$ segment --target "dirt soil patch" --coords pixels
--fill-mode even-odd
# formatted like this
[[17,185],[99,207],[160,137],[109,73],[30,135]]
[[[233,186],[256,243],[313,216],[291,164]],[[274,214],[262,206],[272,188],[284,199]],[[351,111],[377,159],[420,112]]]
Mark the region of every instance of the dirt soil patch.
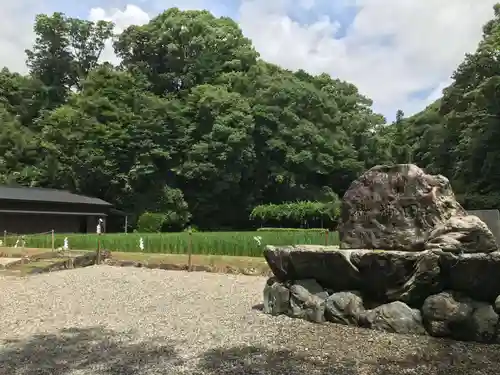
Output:
[[[95,253],[91,251],[71,250],[72,251],[53,252],[49,249],[23,248],[16,248],[2,247],[0,251],[0,257],[25,258],[25,262],[2,272],[17,275],[24,275],[41,272],[40,270],[53,270],[62,269],[59,267],[49,267],[65,261],[74,256]],[[254,257],[223,256],[217,255],[192,255],[191,260],[191,270],[218,273],[270,276],[271,272],[264,258]],[[111,258],[104,262],[109,265],[125,267],[140,267],[153,269],[176,270],[188,270],[189,258],[186,254],[159,254],[124,252],[111,252]]]
[[51,249],[29,248],[23,248],[17,247],[19,248],[9,247],[0,247],[0,257],[10,257],[21,258],[26,256],[30,257],[36,255],[44,254],[52,251]]
[[[257,275],[269,276],[271,272],[264,258],[250,257],[227,256],[211,255],[193,255],[191,259],[191,271],[199,271],[234,274]],[[111,258],[106,261],[108,265],[143,267],[152,269],[181,270],[187,270],[189,261],[188,255],[182,254],[149,254],[139,253],[111,252]]]

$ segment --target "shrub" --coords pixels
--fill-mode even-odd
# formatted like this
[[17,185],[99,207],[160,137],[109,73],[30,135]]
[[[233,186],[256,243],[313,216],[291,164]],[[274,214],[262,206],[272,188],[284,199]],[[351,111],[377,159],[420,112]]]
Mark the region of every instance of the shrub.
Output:
[[137,225],[137,232],[150,233],[160,232],[166,220],[166,216],[164,214],[158,213],[145,212],[139,217]]
[[330,202],[319,202],[303,201],[280,204],[274,204],[260,205],[255,207],[250,214],[250,218],[254,220],[259,220],[264,223],[281,223],[301,225],[305,223],[308,225],[311,223],[318,224],[325,226],[333,227],[340,214],[340,202],[338,200]]
[[279,228],[266,227],[262,228],[258,228],[257,231],[260,232],[314,232],[323,233],[327,231],[329,229],[321,228]]
[[493,209],[500,209],[500,194],[490,194],[486,195],[474,194],[457,194],[456,198],[463,207],[468,210]]
[[158,205],[154,211],[164,215],[164,220],[162,224],[161,231],[178,231],[183,229],[190,220],[191,216],[187,202],[184,200],[184,196],[181,190],[165,186],[164,190]]

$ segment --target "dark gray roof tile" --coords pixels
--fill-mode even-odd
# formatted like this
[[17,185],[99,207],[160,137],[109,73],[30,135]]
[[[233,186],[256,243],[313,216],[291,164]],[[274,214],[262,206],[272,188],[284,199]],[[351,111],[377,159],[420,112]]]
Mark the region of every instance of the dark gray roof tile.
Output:
[[111,204],[101,199],[89,197],[72,193],[68,191],[52,189],[27,187],[9,186],[4,186],[0,185],[0,200],[36,201],[41,202],[49,202],[81,204],[104,206],[111,206]]

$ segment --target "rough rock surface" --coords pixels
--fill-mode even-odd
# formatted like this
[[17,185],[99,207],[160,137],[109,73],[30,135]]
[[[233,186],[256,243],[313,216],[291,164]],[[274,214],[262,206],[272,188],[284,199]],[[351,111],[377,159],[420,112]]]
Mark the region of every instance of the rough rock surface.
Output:
[[500,313],[500,296],[499,296],[495,299],[494,306],[495,312]]
[[327,298],[325,302],[325,317],[327,321],[347,325],[358,325],[358,322],[360,314],[365,311],[362,298],[358,292],[355,291],[351,292],[342,292],[334,293]]
[[339,251],[336,247],[314,246],[295,246],[277,247],[268,245],[264,251],[264,256],[271,270],[278,280],[282,281],[291,280],[301,280],[314,278],[320,284],[325,287],[330,288],[334,291],[353,290],[359,289],[358,287],[361,280],[357,267],[351,263],[349,252]]
[[372,329],[395,333],[429,335],[440,337],[450,337],[458,340],[484,342],[500,342],[499,332],[500,321],[495,301],[491,303],[475,300],[459,292],[451,291],[445,291],[429,296],[419,308],[413,308],[400,301],[378,304],[373,309],[368,309],[370,301],[364,300],[360,291],[347,291],[330,294],[316,282],[310,279],[291,282],[281,282],[274,278],[269,278],[264,291],[264,312],[275,315],[282,314],[318,323],[328,322],[365,327]]
[[392,166],[378,166],[369,170],[350,186],[343,199],[341,224],[339,230],[341,247],[304,245],[279,247],[267,246],[263,254],[275,277],[269,280],[264,292],[264,311],[273,314],[283,314],[319,323],[330,322],[364,327],[397,333],[426,334],[469,341],[500,342],[499,330],[500,320],[500,252],[494,236],[486,224],[476,216],[468,215],[456,200],[448,180],[440,175],[432,176],[411,163]]
[[484,254],[469,254],[457,255],[450,253],[440,252],[440,265],[441,273],[440,277],[446,289],[460,292],[475,299],[493,303],[495,299],[500,295],[500,265],[500,252]]
[[290,305],[291,311],[290,316],[305,319],[317,323],[321,323],[325,321],[325,300],[328,296],[328,293],[313,279],[306,280],[297,280],[290,288]]
[[492,341],[497,337],[497,333],[499,318],[492,305],[482,302],[475,301],[468,297],[456,292],[447,291],[436,295],[431,296],[426,299],[422,308],[423,318],[428,331],[431,335],[441,337],[451,337],[460,340],[484,342],[488,342]]
[[456,200],[448,179],[440,175],[429,175],[414,164],[400,164],[392,166],[379,166],[373,167],[352,183],[343,198],[341,223],[339,229],[341,248],[360,249],[374,249],[416,251],[439,248],[445,251],[460,252],[491,252],[498,249],[494,236],[485,224],[475,216],[469,216]]
[[485,223],[479,217],[472,215],[466,216],[455,216],[438,226],[430,233],[428,241],[425,245],[426,249],[439,249],[443,251],[458,253],[487,253],[496,251],[498,247],[492,233]]
[[382,331],[397,333],[418,334],[425,334],[427,333],[423,325],[420,311],[416,309],[413,309],[404,303],[399,301],[389,303],[379,306],[371,310],[366,311],[359,316],[359,321],[361,326]]
[[264,312],[275,315],[283,314],[319,323],[328,322],[360,326],[397,333],[428,333],[433,336],[454,338],[459,340],[484,342],[499,341],[500,287],[500,252],[459,254],[442,251],[407,252],[403,251],[341,250],[320,246],[301,245],[284,247],[267,246],[264,254],[273,273],[278,276],[269,279],[264,291]]
[[287,314],[290,309],[290,292],[288,288],[284,285],[272,277],[267,282],[264,288],[264,307],[263,311],[268,314],[273,315]]
[[[301,245],[299,246],[281,247],[267,246],[264,255],[272,271],[280,281],[309,279],[313,278],[325,288],[335,292],[359,290],[369,299],[378,301],[382,303],[400,300],[412,306],[421,304],[430,294],[437,293],[443,290],[440,281],[440,258],[438,253],[429,251],[423,252],[406,252],[362,250],[339,250],[328,247]],[[498,263],[500,268],[500,257]]]

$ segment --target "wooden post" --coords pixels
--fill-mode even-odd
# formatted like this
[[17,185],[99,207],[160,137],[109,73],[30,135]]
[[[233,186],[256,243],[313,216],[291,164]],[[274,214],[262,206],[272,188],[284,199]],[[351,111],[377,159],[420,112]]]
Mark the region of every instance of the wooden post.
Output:
[[192,270],[192,231],[190,227],[188,234],[189,232],[188,245],[188,271],[191,272]]
[[3,239],[3,246],[6,247],[7,247],[7,232],[8,231],[4,230]]
[[101,246],[100,239],[101,233],[98,233],[97,247],[96,260],[96,264],[99,265],[101,260]]
[[127,234],[128,232],[128,215],[125,215],[124,233]]
[[51,233],[51,247],[52,251],[55,251],[55,237],[54,230],[52,230]]
[[329,232],[328,228],[325,232],[325,246],[328,246],[329,242]]

